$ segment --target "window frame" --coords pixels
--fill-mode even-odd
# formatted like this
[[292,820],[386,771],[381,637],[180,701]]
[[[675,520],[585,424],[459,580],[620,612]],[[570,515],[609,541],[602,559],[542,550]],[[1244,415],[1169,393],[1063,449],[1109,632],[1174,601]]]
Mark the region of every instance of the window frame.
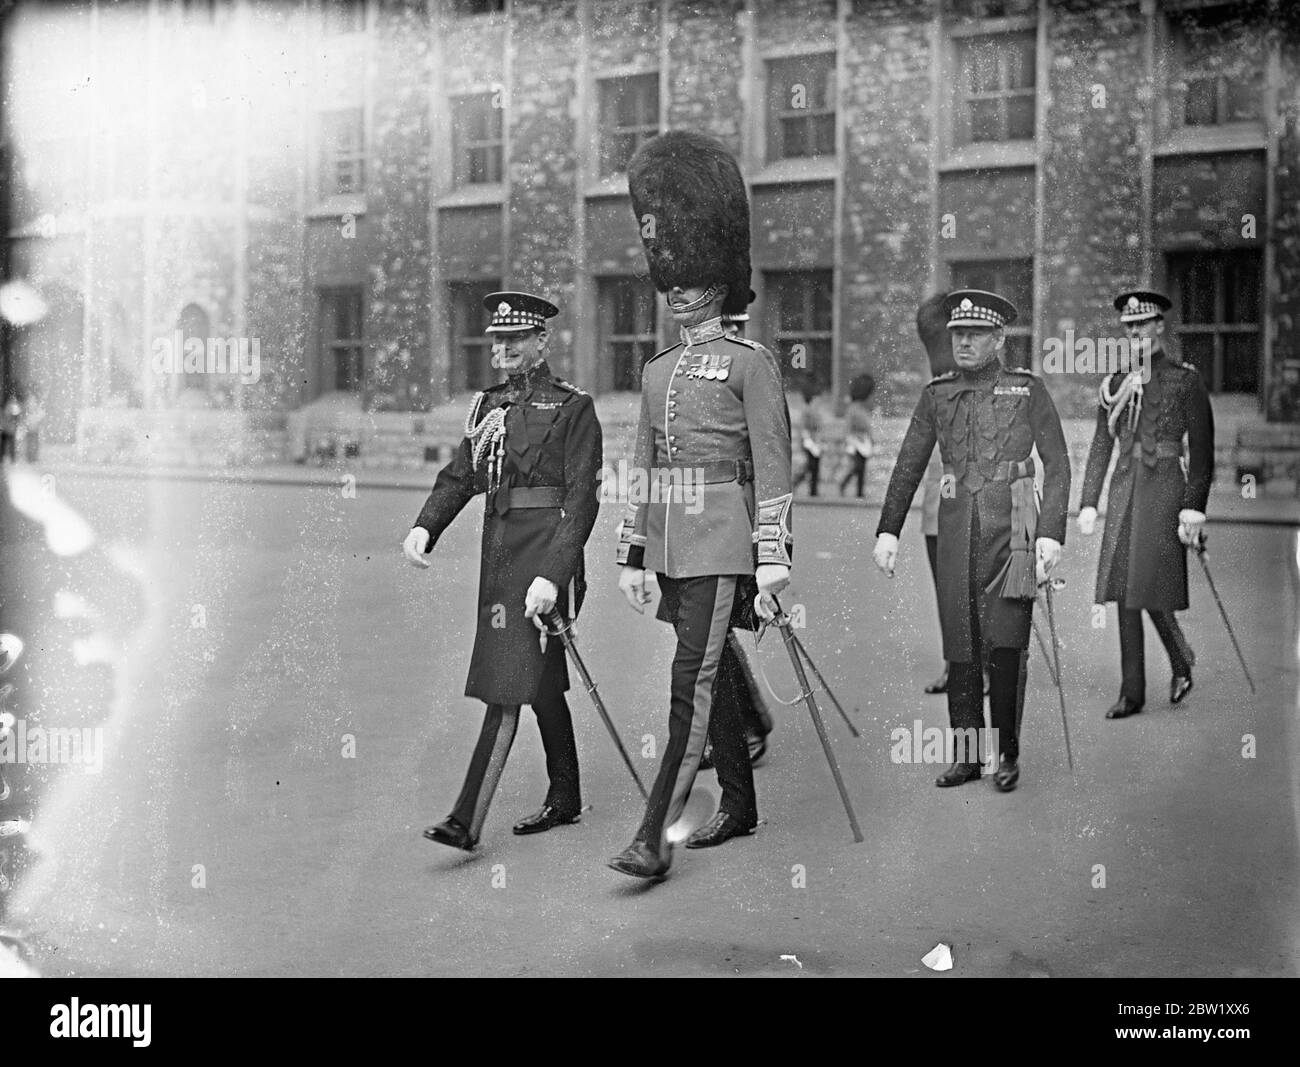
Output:
[[[451,168],[452,189],[478,188],[501,185],[504,180],[505,166],[505,133],[506,119],[504,107],[495,107],[492,102],[497,90],[488,89],[454,94],[449,97],[450,108],[452,149]],[[474,101],[484,102],[488,116],[495,115],[498,128],[495,138],[480,139],[467,137],[463,132],[465,123],[461,120],[469,116],[462,110],[470,107]],[[489,177],[482,180],[473,180],[468,177],[471,170],[470,159],[473,152],[488,152],[487,160],[495,159],[495,167],[489,166],[487,170]],[[495,157],[490,153],[495,148]]]
[[[838,159],[837,133],[840,90],[837,49],[820,48],[762,55],[763,108],[761,114],[761,166],[774,167],[786,163],[806,163]],[[825,72],[825,100],[822,106],[801,108],[778,107],[773,89],[774,71],[784,64],[793,65],[819,61],[829,61]],[[815,144],[816,121],[830,117],[831,143],[829,151],[791,155],[787,153],[784,123],[788,121],[800,121],[806,129],[815,131],[808,139]]]
[[[1264,355],[1265,334],[1264,327],[1265,282],[1263,254],[1261,250],[1184,248],[1167,250],[1165,254],[1166,273],[1175,303],[1172,313],[1176,316],[1170,331],[1179,347],[1179,357],[1183,356],[1183,337],[1188,336],[1212,336],[1212,363],[1206,385],[1212,395],[1259,395],[1265,379]],[[1241,262],[1253,261],[1256,272],[1256,293],[1255,322],[1226,322],[1223,317],[1227,300],[1227,276],[1224,267],[1233,260]],[[1199,260],[1209,262],[1213,268],[1214,298],[1214,321],[1206,323],[1186,322],[1187,309],[1183,302],[1183,281],[1187,269]],[[1225,337],[1252,336],[1256,338],[1256,359],[1253,389],[1225,391],[1226,368]]]
[[[1019,18],[1000,20],[998,24],[967,25],[950,28],[948,46],[950,91],[947,95],[947,143],[951,152],[978,150],[984,146],[1021,146],[1036,145],[1037,139],[1039,40],[1036,20]],[[1008,51],[998,50],[999,89],[977,93],[968,92],[962,80],[963,50],[974,42],[999,40],[1008,43],[1025,40],[1031,47],[1031,61],[1028,68],[1033,72],[1033,84],[1030,88],[1011,89],[1006,87],[1008,65],[1006,61]],[[975,140],[970,137],[971,119],[970,101],[979,100],[999,100],[999,138]],[[1007,138],[1008,116],[1007,101],[1013,97],[1031,99],[1034,117],[1033,132],[1028,138]]]
[[[659,70],[655,70],[599,75],[595,79],[597,107],[595,158],[595,170],[597,178],[602,180],[624,174],[627,166],[612,168],[607,165],[609,144],[612,138],[630,136],[634,138],[632,149],[627,155],[628,160],[645,141],[659,134],[663,127],[661,100],[662,89]],[[646,101],[653,102],[654,122],[642,122],[629,126],[616,125],[616,109],[608,106],[607,90],[612,89],[616,83],[642,83],[650,87],[652,80],[652,90],[637,96],[643,106]]]
[[[318,151],[317,198],[322,202],[341,197],[365,198],[368,181],[368,166],[366,109],[361,103],[344,107],[334,107],[317,111]],[[335,151],[327,124],[331,118],[345,115],[355,115],[357,119],[357,147],[350,152]],[[344,190],[337,187],[338,167],[345,163],[359,167],[359,182],[355,188]]]
[[[327,373],[331,384],[329,389],[319,389],[319,395],[329,392],[342,392],[364,396],[369,361],[368,344],[366,334],[366,305],[364,288],[359,285],[340,284],[320,286],[317,290],[318,340],[319,363],[322,385]],[[348,338],[332,337],[335,302],[342,298],[355,299],[356,320],[359,332],[356,336]],[[355,383],[351,388],[339,388],[339,350],[353,350],[351,373]]]
[[[629,384],[624,387],[619,384],[618,359],[612,358],[603,362],[601,392],[635,392],[640,390],[642,369],[646,361],[660,350],[660,323],[658,295],[648,282],[630,274],[603,274],[596,277],[596,320],[599,351],[613,353],[617,345],[641,346],[646,353],[638,365],[634,360],[628,369]],[[616,303],[607,298],[620,290],[631,294],[633,319],[639,319],[638,310],[648,310],[648,329],[639,333],[615,333]]]
[[[1231,10],[1233,5],[1225,3],[1208,3],[1201,5],[1180,7],[1164,11],[1158,22],[1157,62],[1159,77],[1157,84],[1163,87],[1160,112],[1165,135],[1169,137],[1212,137],[1226,133],[1263,133],[1266,128],[1267,101],[1270,84],[1270,47],[1263,35],[1264,27],[1258,27],[1262,42],[1258,76],[1257,113],[1253,118],[1233,119],[1220,118],[1211,123],[1190,123],[1186,121],[1187,91],[1191,81],[1215,78],[1215,117],[1226,114],[1227,88],[1232,76],[1221,72],[1202,73],[1191,79],[1187,77],[1189,71],[1187,23],[1207,14],[1214,16]],[[1243,26],[1244,32],[1250,33],[1250,26]]]
[[[471,311],[485,327],[490,320],[490,314],[482,306],[483,298],[490,293],[502,291],[502,278],[467,278],[449,280],[446,284],[449,311],[448,324],[449,365],[453,373],[450,392],[467,391],[480,391],[494,384],[492,369],[490,364],[492,340],[483,330],[467,331]],[[470,373],[472,369],[482,369],[482,374]]]
[[[810,379],[818,383],[820,393],[827,394],[835,387],[835,322],[838,311],[834,268],[820,266],[808,268],[784,269],[764,272],[762,279],[764,305],[767,310],[765,317],[770,338],[787,387],[800,387]],[[807,341],[811,350],[813,343],[826,343],[827,357],[824,377],[814,367],[792,369],[787,358],[792,346]],[[783,328],[781,306],[784,286],[795,280],[800,286],[802,328],[793,330]],[[831,318],[829,326],[825,330],[815,328],[815,307],[813,293],[818,286],[817,278],[824,278],[824,283],[830,294],[829,302]]]

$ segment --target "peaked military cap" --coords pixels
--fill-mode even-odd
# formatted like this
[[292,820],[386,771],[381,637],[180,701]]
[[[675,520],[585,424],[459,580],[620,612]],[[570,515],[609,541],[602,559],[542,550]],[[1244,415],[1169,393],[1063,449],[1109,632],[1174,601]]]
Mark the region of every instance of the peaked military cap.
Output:
[[945,307],[948,313],[948,328],[975,326],[1003,327],[1014,322],[1019,314],[1011,302],[997,294],[977,289],[961,289],[949,293],[945,299]]
[[523,292],[496,292],[487,295],[483,301],[484,308],[492,313],[492,319],[484,332],[491,333],[518,332],[545,327],[545,320],[555,316],[559,313],[558,307],[543,298]]
[[1162,316],[1172,305],[1172,301],[1164,294],[1151,290],[1140,289],[1124,292],[1117,296],[1113,303],[1120,316],[1121,323],[1138,322]]

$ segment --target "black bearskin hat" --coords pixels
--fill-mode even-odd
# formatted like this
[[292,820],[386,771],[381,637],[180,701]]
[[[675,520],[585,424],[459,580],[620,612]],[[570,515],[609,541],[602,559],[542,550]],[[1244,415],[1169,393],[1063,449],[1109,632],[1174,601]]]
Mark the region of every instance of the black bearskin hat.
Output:
[[935,376],[959,369],[952,354],[951,336],[947,326],[949,317],[945,306],[946,294],[941,292],[928,297],[919,307],[916,316],[917,330],[928,357],[931,374]]
[[645,141],[628,165],[628,183],[632,206],[645,249],[650,277],[657,290],[663,293],[674,287],[727,285],[728,291],[722,314],[744,314],[750,290],[750,224],[747,191],[736,160],[718,140],[698,133],[673,130]]

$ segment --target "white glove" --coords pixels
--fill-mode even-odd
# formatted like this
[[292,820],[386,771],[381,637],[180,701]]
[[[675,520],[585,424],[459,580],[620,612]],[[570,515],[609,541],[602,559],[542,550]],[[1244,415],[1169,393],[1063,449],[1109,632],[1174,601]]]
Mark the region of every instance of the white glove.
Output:
[[525,600],[525,617],[534,619],[539,629],[543,627],[542,616],[550,612],[555,606],[558,596],[558,590],[555,584],[547,579],[539,576],[534,578],[526,593]]
[[897,536],[882,532],[878,536],[873,552],[873,558],[876,565],[883,573],[892,578],[893,576],[898,553],[899,543]]
[[1080,510],[1077,521],[1078,528],[1081,534],[1088,536],[1092,536],[1095,531],[1095,526],[1098,515],[1097,509],[1093,507],[1085,507]]
[[756,568],[755,577],[759,591],[755,599],[755,610],[761,620],[770,621],[776,617],[776,603],[771,599],[789,585],[790,568],[782,564],[761,564]]
[[558,595],[558,590],[554,583],[538,575],[529,586],[525,598],[525,618],[531,618],[540,632],[539,641],[540,649],[544,653],[547,647],[548,637],[544,616],[554,608]]
[[404,540],[402,548],[406,560],[413,565],[422,568],[427,568],[431,565],[424,552],[428,546],[430,536],[429,531],[421,527],[413,527]]
[[1189,509],[1184,509],[1179,512],[1178,536],[1181,542],[1188,546],[1194,546],[1198,540],[1206,520],[1206,515],[1201,512]]
[[1037,539],[1036,544],[1037,563],[1036,568],[1036,578],[1039,585],[1047,580],[1050,573],[1059,563],[1062,550],[1061,543],[1053,539],[1042,537]]
[[646,588],[646,570],[626,565],[622,567],[618,585],[631,607],[639,613],[644,614],[645,604],[650,600],[650,594]]

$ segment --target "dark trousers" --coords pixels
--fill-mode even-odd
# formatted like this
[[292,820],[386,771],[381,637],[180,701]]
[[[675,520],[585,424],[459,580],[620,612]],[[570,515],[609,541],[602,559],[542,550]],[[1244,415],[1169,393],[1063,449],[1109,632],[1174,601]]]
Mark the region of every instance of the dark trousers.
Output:
[[821,458],[804,449],[806,463],[804,469],[798,477],[795,483],[796,487],[808,479],[810,486],[810,496],[818,497]]
[[[752,772],[734,681],[743,682],[734,653],[727,653],[727,639],[739,584],[735,575],[675,579],[659,574],[661,593],[668,603],[677,638],[677,647],[672,666],[669,736],[636,838],[664,856],[668,855],[667,830],[680,817],[697,773],[706,738],[712,741],[714,763],[723,792],[720,809],[752,824],[757,818]],[[719,681],[725,655],[729,665]]]
[[[751,689],[749,680],[735,646],[741,638],[739,630],[733,630],[725,646],[720,664],[718,680],[714,692],[714,703],[710,721],[710,744],[713,739],[713,732],[719,721],[716,712],[719,702],[729,701],[733,703],[740,717],[743,731],[746,735],[764,737],[772,731],[773,724],[769,717],[765,722],[764,714],[759,705],[759,699]],[[727,800],[724,793],[724,807]],[[724,720],[727,713],[724,708]]]
[[[471,759],[462,788],[451,814],[470,830],[471,836],[479,837],[517,731],[520,709],[518,705],[487,705],[482,728]],[[565,811],[576,812],[581,806],[578,759],[569,709],[562,691],[539,696],[532,706],[536,714],[546,756],[549,785],[546,803]]]
[[[1015,760],[1019,755],[1018,739],[1027,679],[1027,650],[1012,648],[991,648],[984,645],[979,613],[980,594],[976,551],[979,541],[978,511],[972,513],[970,549],[970,623],[972,642],[972,658],[970,662],[950,662],[947,693],[950,723],[953,730],[979,731],[983,728],[984,675],[987,671],[991,726],[995,730],[1001,756]],[[980,741],[978,760],[984,759],[981,733],[972,735]],[[975,762],[967,751],[967,762]]]
[[[1119,604],[1119,630],[1122,672],[1121,697],[1141,703],[1145,703],[1145,670],[1144,633],[1141,609],[1130,609]],[[1147,611],[1169,658],[1172,674],[1189,677],[1194,658],[1173,612],[1167,611]]]
[[851,457],[851,467],[840,483],[841,496],[848,484],[856,478],[857,483],[856,494],[857,498],[863,498],[867,463],[867,457],[854,452]]
[[16,437],[14,434],[4,433],[0,435],[0,461],[7,454],[11,461],[16,461]]

